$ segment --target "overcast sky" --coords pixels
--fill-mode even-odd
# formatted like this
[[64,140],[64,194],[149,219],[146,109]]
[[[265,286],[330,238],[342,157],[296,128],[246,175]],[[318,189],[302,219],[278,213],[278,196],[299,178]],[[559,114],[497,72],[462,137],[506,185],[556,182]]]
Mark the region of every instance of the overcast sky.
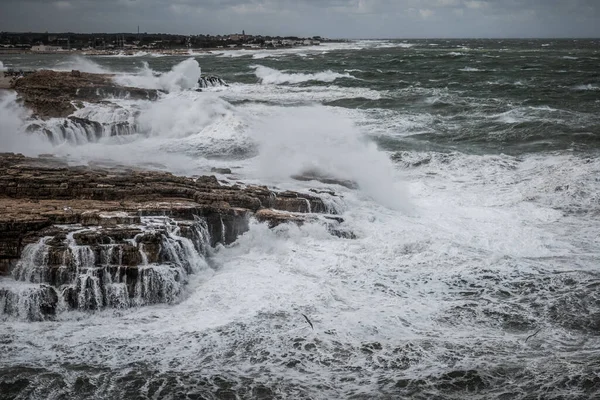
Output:
[[600,0],[57,0],[0,0],[0,31],[77,32],[136,32],[138,24],[142,32],[160,32],[190,34],[221,34],[245,31],[249,34],[310,36],[315,35],[340,38],[518,37],[600,37]]

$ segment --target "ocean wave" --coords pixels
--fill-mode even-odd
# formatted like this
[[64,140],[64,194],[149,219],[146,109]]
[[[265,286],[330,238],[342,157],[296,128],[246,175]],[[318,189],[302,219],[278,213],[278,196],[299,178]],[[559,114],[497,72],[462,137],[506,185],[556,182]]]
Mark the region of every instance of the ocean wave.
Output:
[[109,58],[125,58],[146,57],[157,57],[164,56],[164,55],[157,53],[151,52],[153,53],[142,51],[137,51],[139,52],[132,53],[130,54],[122,52],[117,53],[113,54],[100,55],[96,57]]
[[312,81],[332,82],[338,79],[344,78],[357,79],[348,73],[342,74],[334,72],[330,70],[316,73],[288,73],[260,65],[250,66],[255,69],[255,73],[262,84],[295,84]]
[[486,70],[478,69],[480,68],[469,67],[465,67],[461,69],[459,69],[459,71],[466,72],[486,72]]
[[600,90],[600,87],[592,84],[581,84],[583,85],[578,85],[573,88],[573,90],[580,91],[596,91]]
[[[422,87],[376,91],[387,84],[348,88],[337,84],[276,85],[234,83],[228,88],[210,88],[201,93],[180,89],[163,95],[155,102],[115,99],[116,106],[86,104],[75,115],[105,124],[134,120],[141,133],[78,145],[66,143],[43,150],[84,162],[104,157],[130,166],[151,160],[170,172],[196,175],[216,166],[233,169],[235,177],[229,180],[299,191],[336,192],[320,195],[343,204],[342,225],[356,234],[355,241],[332,237],[319,223],[283,224],[273,229],[250,219],[249,230],[232,245],[211,250],[211,270],[189,283],[181,303],[130,310],[101,310],[87,314],[60,314],[51,323],[3,323],[3,370],[8,388],[22,397],[34,390],[40,398],[61,396],[69,390],[89,397],[122,398],[140,394],[157,397],[232,395],[242,397],[336,398],[375,397],[501,398],[514,393],[523,397],[568,397],[575,393],[595,399],[600,389],[596,383],[598,278],[597,264],[600,205],[600,159],[596,153],[545,151],[511,156],[460,144],[460,139],[444,145],[449,135],[471,135],[486,145],[504,132],[521,132],[514,124],[523,121],[539,129],[543,141],[551,135],[548,122],[563,124],[588,118],[597,126],[597,114],[554,109],[548,106],[523,107],[522,99],[489,94],[470,96],[463,81],[459,90]],[[20,124],[28,115],[13,95],[0,104],[0,150],[34,152],[26,138],[34,138],[40,146],[46,135],[26,135]],[[305,105],[337,99],[392,99],[402,89],[416,99],[389,108],[366,101],[359,108]],[[307,171],[357,182],[358,190],[315,181],[299,182],[289,177]],[[598,90],[598,82],[579,75],[578,80],[558,83],[561,90]],[[315,63],[310,74],[265,69],[290,84],[290,75],[306,79],[321,73],[323,63]],[[448,115],[421,107],[425,103],[469,104]],[[136,75],[159,88],[161,75],[146,64]],[[215,65],[227,64],[228,76],[247,70],[248,59],[224,63],[222,58]],[[519,77],[476,75],[492,84],[512,85]],[[389,154],[369,140],[384,136],[397,144]],[[364,68],[365,72],[377,68],[350,64],[338,68]],[[412,136],[430,132],[427,142]],[[303,312],[314,324],[314,330],[304,321]],[[68,339],[55,346],[57,334]],[[424,75],[418,81],[438,80]]]
[[321,102],[328,102],[346,99],[359,99],[378,100],[385,96],[386,92],[376,90],[367,88],[353,87],[352,88],[335,85],[309,86],[273,85],[257,85],[249,84],[235,83],[226,88],[218,87],[205,89],[205,91],[218,92],[221,97],[229,101],[242,101],[263,102],[281,104],[303,104]]
[[403,43],[393,42],[386,42],[388,43],[383,43],[375,45],[374,48],[378,49],[397,48],[403,48],[407,49],[411,48],[415,46],[415,44],[411,43],[407,43],[401,42]]

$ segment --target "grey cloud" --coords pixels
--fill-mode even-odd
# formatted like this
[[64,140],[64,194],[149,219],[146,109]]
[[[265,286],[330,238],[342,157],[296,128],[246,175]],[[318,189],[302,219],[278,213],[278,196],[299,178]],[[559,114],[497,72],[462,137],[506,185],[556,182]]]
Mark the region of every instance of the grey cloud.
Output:
[[571,37],[600,37],[600,1],[596,0],[339,0],[33,0],[0,0],[0,29],[7,31],[27,31],[134,32],[140,24],[142,31],[181,33],[185,34],[238,32],[242,30],[258,34],[323,35],[333,37]]

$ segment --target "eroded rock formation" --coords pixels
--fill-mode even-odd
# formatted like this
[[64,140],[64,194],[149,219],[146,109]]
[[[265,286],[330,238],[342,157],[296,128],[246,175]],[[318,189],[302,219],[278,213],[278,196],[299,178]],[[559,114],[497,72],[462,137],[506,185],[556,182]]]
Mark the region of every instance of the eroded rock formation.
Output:
[[126,97],[134,99],[141,99],[156,100],[160,91],[156,90],[119,86],[113,82],[112,75],[84,73],[79,71],[62,72],[47,70],[41,70],[13,80],[11,86],[18,94],[23,101],[24,105],[30,109],[40,118],[65,118],[77,110],[72,102],[83,101],[93,103],[102,101],[108,97]]
[[65,162],[50,156],[31,158],[13,154],[0,154],[0,316],[12,315],[31,320],[40,320],[66,310],[93,310],[108,307],[125,307],[177,300],[190,274],[206,267],[211,249],[218,244],[230,244],[248,229],[251,217],[272,227],[285,223],[319,222],[327,226],[332,234],[348,238],[353,236],[340,229],[343,219],[330,215],[337,213],[330,194],[313,195],[288,191],[278,193],[263,186],[223,186],[213,175],[194,178],[180,177],[167,173],[120,166],[70,166]]

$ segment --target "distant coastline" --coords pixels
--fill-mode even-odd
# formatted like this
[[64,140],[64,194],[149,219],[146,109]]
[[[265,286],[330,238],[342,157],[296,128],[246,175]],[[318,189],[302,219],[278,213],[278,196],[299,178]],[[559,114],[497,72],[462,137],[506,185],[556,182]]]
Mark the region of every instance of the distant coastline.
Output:
[[21,55],[25,54],[44,55],[72,55],[95,56],[113,56],[117,55],[130,56],[134,56],[141,53],[154,54],[168,56],[192,56],[196,54],[205,54],[218,53],[232,51],[265,51],[298,48],[303,46],[288,46],[286,47],[221,47],[207,48],[185,49],[139,49],[125,50],[121,49],[115,50],[74,50],[33,51],[29,49],[10,49],[0,48],[0,55]]
[[317,46],[323,43],[346,41],[325,38],[318,36],[307,37],[251,35],[244,32],[226,35],[174,35],[170,34],[126,33],[109,34],[105,33],[82,34],[78,33],[34,33],[0,32],[0,54],[70,54],[93,55],[132,55],[142,52],[154,54],[175,55],[181,55],[231,50],[260,50],[293,48],[307,46]]

